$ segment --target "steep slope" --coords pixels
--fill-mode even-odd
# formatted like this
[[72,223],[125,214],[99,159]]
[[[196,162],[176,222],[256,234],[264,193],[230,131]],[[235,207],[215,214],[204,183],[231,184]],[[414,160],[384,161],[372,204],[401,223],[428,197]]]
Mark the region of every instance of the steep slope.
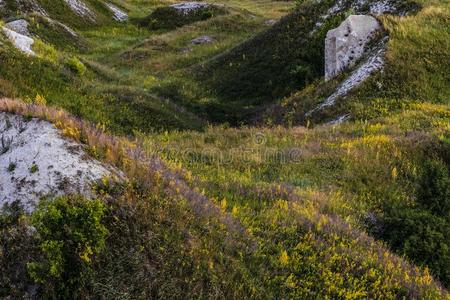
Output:
[[[140,84],[117,82],[119,75],[113,70],[89,59],[84,60],[80,57],[95,51],[95,47],[84,37],[84,32],[91,30],[100,32],[118,29],[123,32],[124,37],[128,39],[128,33],[136,34],[137,29],[126,21],[124,10],[119,9],[120,6],[104,1],[44,1],[26,2],[11,0],[5,3],[2,10],[5,27],[2,32],[12,32],[9,37],[0,34],[1,77],[0,82],[1,87],[0,94],[4,96],[25,98],[32,103],[37,96],[42,97],[50,104],[61,106],[96,123],[109,124],[127,134],[135,130],[147,131],[180,128],[200,128],[203,124],[202,120],[167,100],[156,96],[148,91]],[[10,29],[14,23],[25,24],[20,27],[22,35]],[[147,32],[139,32],[138,38],[145,38]],[[25,50],[34,57],[21,54]],[[14,41],[22,41],[23,47]],[[122,12],[119,19],[117,17],[118,12]],[[19,48],[17,52],[14,48]]]
[[[364,14],[368,13],[379,14],[387,13],[394,14],[403,14],[418,7],[415,3],[404,1],[305,1],[292,13],[285,17],[268,30],[203,64],[197,70],[201,79],[206,81],[206,85],[216,93],[219,99],[217,110],[225,110],[225,119],[234,123],[239,122],[245,122],[262,105],[279,99],[301,89],[324,75],[324,40],[328,30],[335,28],[345,19],[348,13],[357,14]],[[236,105],[241,108],[244,112],[235,112]]]
[[[121,167],[135,183],[116,186],[106,183],[97,187],[98,195],[108,206],[102,219],[110,235],[106,241],[106,248],[91,261],[80,262],[87,272],[73,273],[73,265],[63,265],[63,276],[48,276],[44,271],[37,289],[32,296],[47,297],[54,295],[55,291],[95,297],[125,295],[135,298],[164,297],[285,298],[299,298],[315,296],[340,298],[353,295],[388,298],[408,297],[444,299],[449,295],[430,275],[428,269],[420,269],[393,254],[383,245],[367,235],[357,222],[360,212],[363,216],[366,210],[354,211],[352,205],[359,202],[343,189],[344,194],[315,190],[313,185],[305,189],[275,182],[269,178],[273,175],[257,171],[268,162],[254,156],[244,157],[249,164],[242,165],[233,147],[237,143],[254,147],[254,137],[262,132],[256,129],[243,130],[213,128],[205,134],[185,132],[169,136],[150,136],[144,141],[145,147],[128,140],[110,137],[63,112],[41,107],[24,105],[18,101],[3,100],[0,104],[3,110],[24,113],[47,118],[79,133],[76,137],[87,141],[87,146],[103,160]],[[52,261],[53,257],[47,257],[35,247],[44,241],[26,231],[29,220],[21,214],[17,206],[6,207],[0,219],[2,223],[2,246],[14,249],[9,257],[0,257],[1,269],[21,271],[2,274],[0,294],[24,296],[32,282],[24,268],[26,262]],[[365,145],[348,137],[359,126],[344,128],[324,144],[330,143],[327,149],[315,146],[319,138],[330,136],[327,128],[316,130],[299,129],[295,132],[283,128],[263,130],[270,145],[283,149],[300,146],[308,152],[296,163],[286,160],[285,164],[265,165],[295,179],[296,167],[305,168],[303,162],[317,162],[323,168],[336,158],[345,159],[346,151],[336,151],[336,145],[352,143],[355,155],[375,150],[377,144]],[[205,156],[204,144],[198,143],[199,138],[235,155],[223,167],[217,168],[203,159],[192,160],[196,155]],[[166,147],[166,153],[176,161],[191,167],[193,174],[175,165],[171,167],[154,157],[153,145]],[[384,156],[377,166],[380,173],[370,179],[381,180],[391,176],[384,158],[393,163],[401,157]],[[350,188],[359,177],[351,177],[352,171],[364,167],[364,160],[349,165],[343,183],[347,180]],[[400,177],[386,188],[393,191],[409,187]],[[410,141],[403,141],[383,145],[408,151]],[[41,210],[37,213],[53,218],[60,210]],[[178,145],[186,148],[187,142],[191,156],[177,154]],[[220,173],[223,168],[236,179],[224,181]],[[78,203],[70,198],[55,203],[69,203],[78,209]],[[67,274],[75,274],[79,279],[68,282]],[[53,237],[60,241],[60,231],[56,230]],[[394,126],[387,129],[394,134],[398,129]],[[320,181],[317,173],[308,178]],[[251,168],[254,172],[241,172],[243,168]],[[247,173],[255,179],[243,180]],[[77,224],[67,224],[62,228],[72,228]],[[376,202],[368,201],[369,211]],[[257,142],[263,151],[266,143]],[[302,143],[307,135],[310,142]],[[286,140],[287,132],[291,133],[291,138]],[[14,231],[14,237],[5,233]]]
[[[304,89],[283,100],[281,104],[270,107],[264,117],[275,122],[297,124],[306,124],[308,119],[314,123],[319,123],[336,120],[340,118],[371,119],[380,116],[384,116],[394,111],[400,111],[404,108],[414,103],[427,102],[441,104],[447,104],[450,97],[448,86],[449,77],[448,75],[450,46],[448,42],[449,34],[442,29],[448,26],[445,17],[448,13],[448,7],[444,5],[440,6],[434,1],[420,1],[424,8],[415,15],[406,17],[385,16],[381,19],[389,35],[386,46],[379,48],[381,44],[376,45],[369,57],[354,69],[329,82],[317,81]],[[382,72],[375,72],[371,78],[363,74],[371,60],[376,63],[379,51],[383,51],[381,59],[383,67]],[[362,78],[369,79],[361,84],[354,84]],[[327,101],[334,105],[323,106]]]

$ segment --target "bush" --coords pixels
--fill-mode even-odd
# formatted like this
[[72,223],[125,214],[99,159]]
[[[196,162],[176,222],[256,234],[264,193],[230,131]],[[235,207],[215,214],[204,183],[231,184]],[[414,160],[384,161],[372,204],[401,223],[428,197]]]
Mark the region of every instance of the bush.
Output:
[[102,202],[85,200],[81,197],[71,196],[69,197],[61,197],[54,200],[43,200],[31,217],[32,224],[36,229],[39,236],[39,245],[43,255],[40,260],[28,264],[28,270],[31,277],[35,282],[42,285],[44,295],[48,297],[59,296],[65,298],[80,295],[89,282],[92,271],[92,263],[93,257],[104,249],[105,239],[108,232],[102,222],[105,208]]
[[79,76],[83,76],[86,72],[87,68],[86,67],[77,57],[71,57],[66,63],[70,70],[79,75]]
[[52,63],[55,64],[58,62],[58,53],[56,49],[51,45],[47,44],[44,42],[38,39],[36,39],[33,45],[33,50],[37,53],[38,57],[39,57]]

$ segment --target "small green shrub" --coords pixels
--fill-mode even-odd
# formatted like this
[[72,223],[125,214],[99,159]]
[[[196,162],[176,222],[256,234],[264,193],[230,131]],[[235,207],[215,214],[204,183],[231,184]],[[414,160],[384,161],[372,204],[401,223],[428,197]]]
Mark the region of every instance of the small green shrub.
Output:
[[54,200],[43,200],[32,215],[31,220],[39,235],[39,243],[43,256],[41,260],[28,263],[28,270],[31,277],[35,282],[42,285],[44,296],[49,297],[57,296],[65,298],[80,294],[88,283],[92,269],[92,261],[95,255],[99,253],[104,249],[105,241],[108,231],[102,223],[105,208],[103,202],[96,200],[91,201],[77,196],[55,198]]
[[85,74],[87,69],[85,65],[76,57],[71,57],[73,58],[68,59],[66,63],[70,70],[77,74],[77,75],[82,76]]
[[44,42],[38,39],[36,39],[33,45],[33,49],[39,57],[52,63],[56,64],[58,61],[58,53],[56,49],[51,45],[47,44]]
[[33,164],[30,168],[29,170],[31,174],[33,174],[39,171],[39,167],[35,164]]
[[11,173],[16,169],[17,165],[15,162],[10,162],[7,168],[7,170],[10,174]]

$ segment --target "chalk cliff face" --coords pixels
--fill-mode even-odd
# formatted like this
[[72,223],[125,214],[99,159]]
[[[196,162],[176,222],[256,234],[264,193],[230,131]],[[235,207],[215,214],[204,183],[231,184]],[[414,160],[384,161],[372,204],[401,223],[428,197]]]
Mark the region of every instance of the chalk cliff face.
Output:
[[90,158],[86,153],[81,145],[62,137],[59,132],[51,123],[37,119],[27,120],[20,116],[0,112],[0,205],[21,199],[22,203],[28,210],[32,210],[41,197],[60,195],[70,193],[80,193],[88,197],[92,196],[92,185],[104,177],[113,177],[122,178],[121,173],[111,167]]
[[366,15],[350,15],[338,28],[328,31],[325,42],[325,79],[329,80],[343,71],[354,66],[364,54],[368,43],[372,41],[378,32],[382,30],[381,26],[377,20],[374,17]]

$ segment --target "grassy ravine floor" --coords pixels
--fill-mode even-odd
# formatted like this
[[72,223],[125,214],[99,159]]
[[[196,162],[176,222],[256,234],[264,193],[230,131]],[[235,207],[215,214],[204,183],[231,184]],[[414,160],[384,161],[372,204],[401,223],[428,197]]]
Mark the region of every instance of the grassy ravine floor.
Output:
[[[230,14],[169,32],[151,32],[130,24],[109,24],[78,28],[84,49],[58,48],[57,52],[42,46],[40,59],[27,59],[8,48],[0,48],[0,90],[3,95],[20,97],[40,105],[0,100],[0,109],[45,118],[55,123],[65,134],[86,144],[95,157],[122,168],[132,180],[129,184],[115,186],[105,182],[98,187],[99,197],[107,205],[103,221],[109,232],[104,251],[95,256],[73,296],[117,298],[231,298],[396,299],[450,299],[447,289],[450,284],[450,214],[449,191],[450,124],[448,63],[450,6],[442,1],[419,1],[424,7],[418,14],[406,18],[384,17],[384,22],[391,35],[385,72],[376,77],[327,114],[332,115],[350,110],[355,120],[339,126],[268,126],[231,128],[227,125],[210,126],[202,119],[208,114],[207,103],[214,98],[186,76],[185,69],[215,55],[267,27],[264,20],[279,17],[293,3],[261,1],[227,1]],[[19,270],[17,278],[6,272],[0,278],[0,294],[22,296],[28,282],[26,262],[43,260],[39,242],[27,235],[28,219],[5,214],[0,217],[1,230],[0,245],[14,250],[6,256],[0,253],[0,267],[5,270]],[[281,112],[286,124],[295,124],[307,107],[318,102],[329,87],[319,81],[281,102]],[[130,1],[123,5],[130,10],[131,19],[143,17],[155,5],[146,1]],[[202,34],[212,34],[218,41],[212,45],[193,46],[193,52],[181,53],[191,39]],[[100,128],[53,110],[54,105],[88,121],[106,125],[107,131],[118,135],[112,138]],[[40,284],[40,293],[51,297],[54,286],[61,287],[61,279],[56,277]],[[76,55],[88,68],[84,74],[66,59]],[[44,96],[48,105],[35,100],[37,94]],[[136,141],[118,137],[122,135],[135,135]],[[161,101],[163,96],[170,97],[170,101]]]

